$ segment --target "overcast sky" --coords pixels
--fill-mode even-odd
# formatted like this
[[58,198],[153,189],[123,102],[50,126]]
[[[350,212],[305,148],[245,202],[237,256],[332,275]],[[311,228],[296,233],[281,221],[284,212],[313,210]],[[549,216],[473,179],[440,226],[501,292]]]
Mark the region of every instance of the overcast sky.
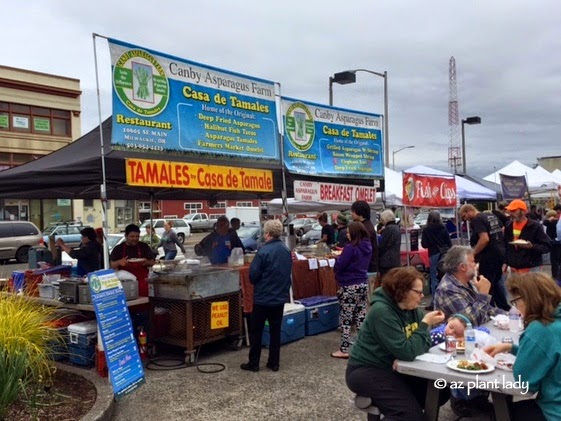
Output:
[[[86,133],[97,124],[98,116],[92,33],[97,33],[182,58],[257,77],[280,82],[282,95],[328,105],[328,76],[340,71],[361,68],[388,73],[390,165],[393,151],[408,145],[416,145],[395,155],[397,170],[420,164],[448,171],[450,129],[448,124],[449,80],[449,59],[455,56],[460,119],[476,115],[482,118],[482,125],[466,126],[467,172],[484,177],[516,159],[528,165],[534,165],[538,157],[561,155],[561,2],[557,0],[523,1],[516,0],[470,1],[388,1],[358,0],[343,2],[288,0],[277,2],[247,0],[232,2],[211,0],[191,1],[100,0],[93,2],[50,0],[29,0],[23,3],[1,0],[3,42],[0,64],[80,79],[82,91],[82,132]],[[383,114],[383,79],[367,73],[358,73],[356,85],[334,85],[334,106]],[[109,51],[106,41],[98,39],[97,48],[103,118],[111,114],[111,84]]]

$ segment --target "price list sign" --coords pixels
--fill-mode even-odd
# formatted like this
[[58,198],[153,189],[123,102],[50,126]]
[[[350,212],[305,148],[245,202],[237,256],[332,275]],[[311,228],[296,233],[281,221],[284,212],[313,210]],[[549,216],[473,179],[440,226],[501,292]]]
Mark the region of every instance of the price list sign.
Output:
[[88,275],[90,288],[98,326],[106,356],[107,364],[116,401],[137,389],[145,382],[144,372],[126,303],[126,299],[123,288],[114,270],[99,270]]

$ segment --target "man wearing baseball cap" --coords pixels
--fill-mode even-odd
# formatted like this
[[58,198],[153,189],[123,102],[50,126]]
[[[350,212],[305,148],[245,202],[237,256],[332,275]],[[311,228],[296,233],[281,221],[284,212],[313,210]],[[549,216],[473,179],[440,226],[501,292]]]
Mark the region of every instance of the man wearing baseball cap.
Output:
[[543,262],[542,254],[550,252],[550,240],[540,223],[526,217],[527,210],[527,204],[522,200],[515,198],[506,208],[511,217],[511,221],[507,223],[504,234],[506,245],[506,254],[505,259],[506,265],[510,267],[512,272],[519,272],[524,273],[532,271],[541,271]]

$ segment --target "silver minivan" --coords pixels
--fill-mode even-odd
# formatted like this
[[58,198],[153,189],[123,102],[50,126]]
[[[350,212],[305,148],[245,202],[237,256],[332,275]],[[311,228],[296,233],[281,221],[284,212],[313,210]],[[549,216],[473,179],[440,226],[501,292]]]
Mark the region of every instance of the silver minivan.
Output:
[[0,221],[0,260],[7,260],[15,258],[18,263],[27,263],[29,256],[29,249],[34,246],[38,246],[42,240],[42,236],[41,232],[36,225],[28,221]]

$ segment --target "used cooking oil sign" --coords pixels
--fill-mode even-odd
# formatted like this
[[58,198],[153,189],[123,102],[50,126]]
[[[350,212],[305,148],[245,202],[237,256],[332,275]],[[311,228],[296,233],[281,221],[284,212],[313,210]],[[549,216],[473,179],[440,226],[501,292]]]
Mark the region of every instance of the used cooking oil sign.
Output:
[[215,302],[211,303],[211,329],[218,329],[225,328],[229,327],[229,302],[225,301]]
[[272,170],[251,169],[210,165],[203,165],[191,163],[136,159],[126,159],[126,180],[128,185],[138,186],[201,189],[268,192],[273,192],[273,181]]

